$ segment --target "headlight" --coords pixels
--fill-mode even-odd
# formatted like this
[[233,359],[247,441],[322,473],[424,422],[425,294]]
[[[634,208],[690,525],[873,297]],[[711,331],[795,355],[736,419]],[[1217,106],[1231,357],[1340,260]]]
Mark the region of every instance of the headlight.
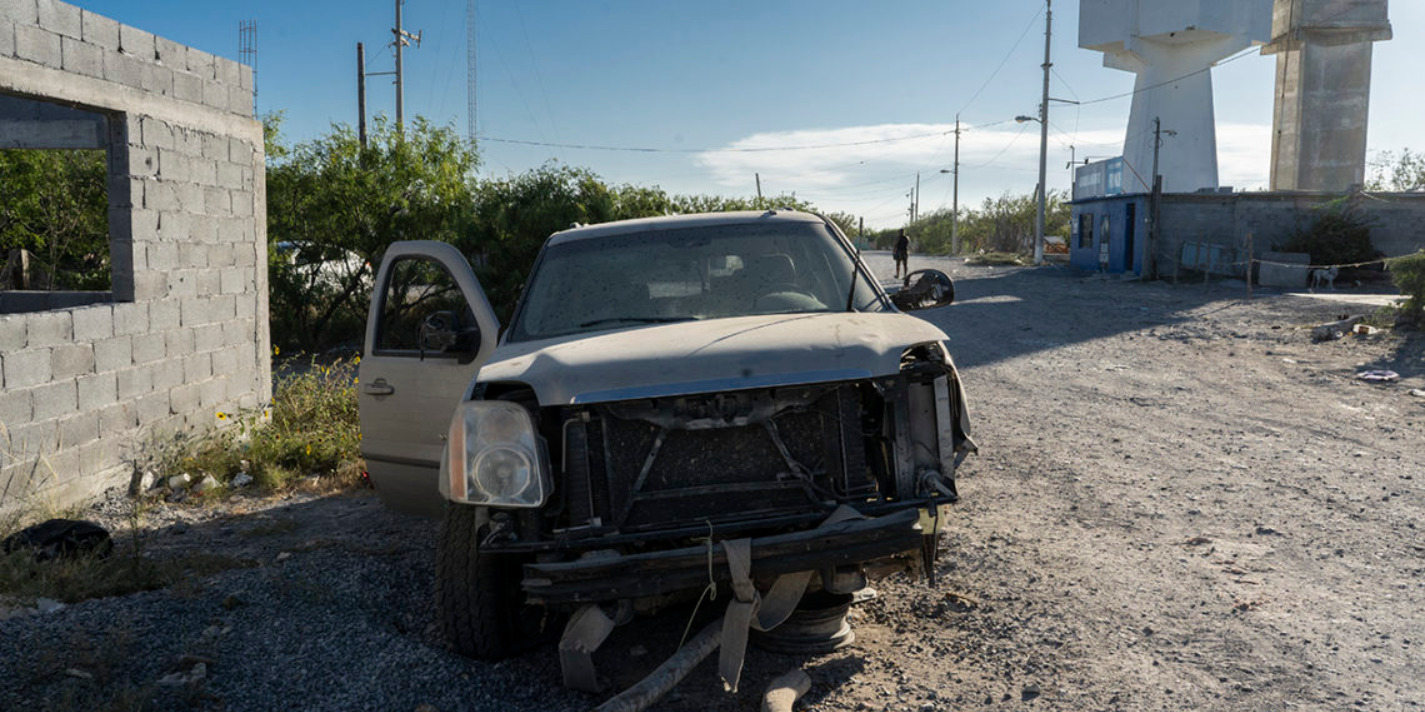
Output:
[[532,508],[542,506],[552,489],[548,471],[530,415],[524,407],[507,401],[468,401],[458,407],[451,424],[448,440],[448,457],[449,475],[442,488],[452,501],[493,506]]

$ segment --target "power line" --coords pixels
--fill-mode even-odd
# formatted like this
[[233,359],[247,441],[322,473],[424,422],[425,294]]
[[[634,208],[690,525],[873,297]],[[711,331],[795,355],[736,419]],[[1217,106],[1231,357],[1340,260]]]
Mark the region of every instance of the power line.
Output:
[[1045,8],[1041,7],[1030,20],[1018,39],[1010,49],[997,67],[970,99],[956,114],[962,114],[974,103],[985,89],[990,85],[1012,56],[1029,32],[1036,24],[1038,18]]
[[1079,102],[1080,106],[1102,103],[1131,96],[1158,88],[1201,74],[1209,72],[1216,66],[1222,66],[1238,60],[1259,50],[1255,47],[1249,47],[1241,52],[1220,62],[1198,70],[1142,88],[1137,88],[1128,92]]

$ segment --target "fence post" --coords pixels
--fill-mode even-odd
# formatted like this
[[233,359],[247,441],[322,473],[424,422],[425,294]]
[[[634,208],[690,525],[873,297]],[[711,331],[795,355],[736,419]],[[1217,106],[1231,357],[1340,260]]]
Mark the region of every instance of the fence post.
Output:
[[1253,297],[1253,276],[1252,272],[1254,264],[1253,255],[1253,232],[1249,231],[1246,236],[1247,240],[1246,280],[1247,299],[1250,301]]

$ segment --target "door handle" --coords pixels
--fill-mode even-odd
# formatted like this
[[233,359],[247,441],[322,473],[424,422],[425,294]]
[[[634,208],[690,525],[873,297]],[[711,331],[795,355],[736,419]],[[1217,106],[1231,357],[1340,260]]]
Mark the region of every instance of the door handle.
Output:
[[395,390],[394,387],[385,382],[384,379],[378,379],[377,381],[364,385],[364,392],[369,395],[382,396],[394,394]]

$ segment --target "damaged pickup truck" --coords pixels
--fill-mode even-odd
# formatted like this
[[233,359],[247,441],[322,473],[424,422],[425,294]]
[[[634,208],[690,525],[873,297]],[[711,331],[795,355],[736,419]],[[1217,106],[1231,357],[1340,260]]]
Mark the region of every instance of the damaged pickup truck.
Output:
[[362,449],[376,491],[393,507],[442,517],[437,563],[439,621],[454,649],[477,658],[500,659],[527,636],[519,626],[599,604],[611,622],[717,585],[751,584],[763,591],[781,576],[798,574],[794,601],[804,592],[851,593],[877,577],[904,570],[932,573],[941,507],[956,501],[955,468],[975,447],[970,439],[965,397],[941,330],[901,311],[942,306],[954,299],[950,277],[932,270],[913,273],[895,296],[883,291],[834,222],[804,212],[766,211],[644,219],[570,228],[550,237],[539,254],[509,326],[503,332],[468,263],[453,246],[432,242],[393,243],[379,267],[359,370]]

